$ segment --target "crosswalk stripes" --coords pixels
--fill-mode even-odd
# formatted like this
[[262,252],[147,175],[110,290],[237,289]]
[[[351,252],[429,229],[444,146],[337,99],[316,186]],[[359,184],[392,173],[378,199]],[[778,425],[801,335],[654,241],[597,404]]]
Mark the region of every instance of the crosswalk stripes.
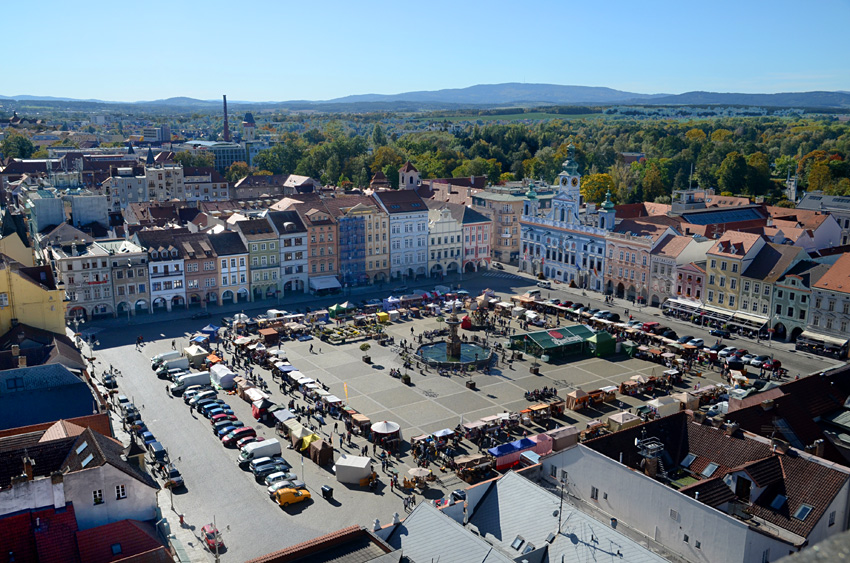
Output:
[[495,277],[500,278],[522,280],[526,280],[527,278],[512,273],[506,272],[487,272],[482,275],[488,277]]

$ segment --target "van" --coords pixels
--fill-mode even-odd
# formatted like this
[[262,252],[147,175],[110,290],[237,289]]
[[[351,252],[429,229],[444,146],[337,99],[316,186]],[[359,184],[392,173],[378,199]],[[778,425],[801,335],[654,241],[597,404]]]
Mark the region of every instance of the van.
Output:
[[153,464],[159,463],[163,463],[163,464],[167,462],[167,452],[160,442],[154,441],[147,444],[148,454],[148,458]]
[[181,352],[174,350],[155,355],[151,359],[151,365],[152,369],[156,369],[164,362],[168,360],[175,359],[181,357]]
[[549,281],[539,281],[537,284],[538,287],[547,289],[551,289],[551,282]]
[[178,395],[191,386],[200,385],[210,385],[210,375],[208,371],[203,372],[195,373],[190,373],[184,372],[173,380],[175,382],[170,388],[173,395]]
[[265,441],[253,442],[243,447],[238,460],[238,465],[243,466],[258,458],[272,456],[281,456],[281,446],[279,440],[263,440]]
[[172,381],[176,382],[178,377],[191,373],[189,371],[181,368],[176,368],[168,370],[165,378]]
[[[540,289],[529,289],[525,294],[526,297],[537,299],[537,298],[541,297],[541,293]],[[539,282],[542,283],[544,282]]]
[[185,357],[179,357],[171,359],[162,362],[157,369],[156,373],[158,377],[162,378],[166,377],[169,371],[175,369],[182,369],[188,371],[189,367],[189,360]]

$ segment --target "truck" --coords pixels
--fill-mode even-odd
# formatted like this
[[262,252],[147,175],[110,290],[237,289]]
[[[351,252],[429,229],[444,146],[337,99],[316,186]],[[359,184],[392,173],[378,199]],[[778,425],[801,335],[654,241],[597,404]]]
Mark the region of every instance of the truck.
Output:
[[274,439],[255,442],[250,443],[243,447],[238,459],[239,466],[243,467],[249,464],[252,460],[264,457],[272,457],[281,455],[281,446],[279,441]]
[[168,360],[176,359],[181,357],[181,352],[175,350],[154,355],[151,359],[151,368],[155,370],[164,362]]
[[210,381],[210,375],[209,371],[204,371],[202,372],[192,373],[180,376],[176,378],[175,383],[171,385],[170,390],[173,395],[180,395],[189,387],[193,385],[209,385]]
[[177,358],[165,360],[161,363],[156,372],[158,377],[165,377],[171,369],[189,369],[189,360],[185,357],[177,357]]

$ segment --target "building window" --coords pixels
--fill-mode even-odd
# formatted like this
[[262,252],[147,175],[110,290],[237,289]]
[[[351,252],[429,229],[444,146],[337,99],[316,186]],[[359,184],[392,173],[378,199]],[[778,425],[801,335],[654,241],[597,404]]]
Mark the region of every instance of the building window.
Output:
[[718,301],[717,299],[718,304],[723,304],[725,299],[725,297],[723,293],[719,293],[721,294],[718,294]]
[[730,289],[734,290],[736,287],[737,280],[736,278],[732,278],[731,280],[730,278]]
[[599,501],[598,500],[598,489],[595,487],[591,487],[591,499]]
[[830,527],[834,525],[835,525],[836,515],[836,511],[832,511],[829,515],[828,522],[828,526]]
[[847,329],[848,325],[847,321],[841,321],[840,328],[841,332],[847,332]]
[[116,488],[116,500],[126,499],[127,497],[125,487],[125,485],[117,485]]
[[818,315],[814,315],[816,316],[813,316],[812,323],[815,326],[819,326],[820,323],[819,322],[820,317]]
[[709,278],[709,285],[715,285],[715,277],[712,273]]
[[828,302],[828,306],[827,308],[829,312],[834,311],[834,307],[835,303],[832,299]]
[[768,306],[767,304],[763,304],[762,307],[762,313],[763,315],[767,315],[768,313]]
[[721,271],[726,271],[727,269],[727,263],[726,261],[722,261],[721,264]]
[[735,301],[735,297],[734,295],[730,295],[729,298],[729,308],[734,307]]
[[744,281],[743,284],[743,291],[748,292],[749,292],[750,288],[750,282],[748,281]]
[[748,307],[748,301],[746,300],[742,300],[742,309],[746,310]]
[[710,267],[712,268],[716,268],[717,265],[716,260],[712,259],[710,262]]
[[93,504],[96,505],[102,504],[104,503],[103,496],[103,491],[101,490],[94,490],[93,493]]
[[736,263],[732,263],[732,271],[733,273],[737,273],[738,271],[738,264]]
[[709,290],[707,294],[708,300],[708,301],[713,302],[714,300],[714,292],[711,290]]
[[827,318],[826,321],[826,328],[831,330],[833,327],[833,319],[831,318]]
[[684,534],[683,539],[684,543],[689,543],[689,536],[688,534]]

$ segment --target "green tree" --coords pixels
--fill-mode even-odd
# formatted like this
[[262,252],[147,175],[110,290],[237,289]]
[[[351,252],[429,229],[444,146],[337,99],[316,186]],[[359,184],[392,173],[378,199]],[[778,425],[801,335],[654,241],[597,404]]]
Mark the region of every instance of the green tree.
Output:
[[213,153],[206,151],[200,151],[194,154],[188,151],[181,151],[174,155],[174,161],[185,167],[213,167],[215,164],[215,158]]
[[255,156],[254,161],[255,167],[261,170],[267,170],[275,174],[294,174],[304,154],[301,145],[295,142],[282,142],[268,149],[261,151]]
[[614,192],[614,183],[611,175],[604,173],[599,174],[591,174],[583,177],[581,184],[581,192],[586,202],[593,203],[600,203],[604,201],[606,197],[606,193],[610,191]]
[[750,195],[763,195],[767,193],[771,186],[769,157],[761,152],[757,152],[750,155],[746,158],[747,166],[747,190]]
[[789,172],[793,175],[796,171],[797,162],[795,158],[791,156],[783,155],[777,158],[774,163],[774,169],[777,176],[783,179],[787,178]]
[[743,156],[737,151],[733,151],[727,155],[721,164],[718,175],[718,185],[722,191],[729,191],[737,194],[742,192],[746,184],[747,178],[747,163]]
[[235,182],[247,176],[251,173],[251,169],[244,160],[233,163],[228,169],[225,175],[225,179],[229,182]]
[[354,178],[353,183],[355,187],[362,188],[367,186],[369,181],[368,174],[366,168],[362,167],[357,173]]
[[690,141],[702,141],[706,140],[707,136],[703,130],[697,128],[693,128],[685,133],[685,137]]
[[666,195],[666,190],[661,171],[656,163],[654,162],[649,164],[644,175],[642,182],[644,201],[653,201],[657,198]]
[[387,139],[385,134],[383,130],[379,124],[375,124],[372,136],[372,140],[374,147],[381,147],[387,144]]
[[15,132],[8,135],[0,144],[0,152],[4,158],[16,158],[23,159],[30,158],[35,151],[35,147],[29,138]]
[[832,181],[832,176],[828,164],[825,162],[815,162],[810,167],[807,178],[809,191],[829,191]]

